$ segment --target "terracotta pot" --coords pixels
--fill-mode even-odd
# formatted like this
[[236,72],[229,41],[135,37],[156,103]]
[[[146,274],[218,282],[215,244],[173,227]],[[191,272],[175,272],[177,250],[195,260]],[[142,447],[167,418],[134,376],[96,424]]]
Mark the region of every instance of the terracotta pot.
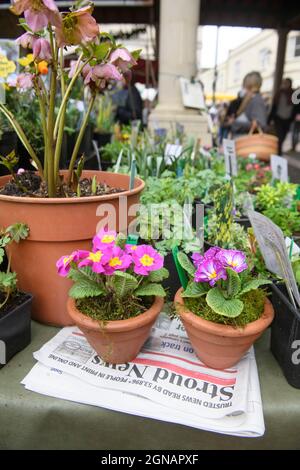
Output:
[[96,321],[81,313],[76,307],[74,299],[69,298],[67,304],[69,314],[72,319],[85,336],[90,344],[104,361],[114,364],[123,364],[131,361],[137,356],[143,345],[149,336],[151,328],[162,309],[164,304],[164,299],[161,297],[156,297],[154,302],[150,309],[136,317],[125,320],[108,321],[102,325],[101,323]]
[[[97,229],[97,224],[105,219],[106,204],[110,204],[116,209],[116,216],[115,227],[117,231],[125,231],[133,217],[128,217],[126,208],[122,206],[119,214],[120,197],[126,197],[127,205],[128,209],[139,202],[139,196],[144,187],[144,182],[136,177],[135,188],[131,191],[109,195],[77,198],[39,198],[4,196],[0,194],[0,227],[5,227],[17,222],[26,223],[30,229],[29,238],[17,245],[11,246],[12,264],[12,269],[18,273],[19,285],[22,291],[31,292],[34,296],[32,316],[35,320],[48,324],[63,326],[74,324],[67,312],[66,304],[71,281],[58,276],[56,270],[56,262],[61,256],[69,254],[77,249],[90,249],[92,239]],[[98,182],[104,182],[111,186],[127,189],[129,185],[129,176],[107,172],[84,171],[82,177],[92,177],[96,174]],[[4,185],[11,177],[7,176],[0,178],[0,187]]]
[[266,298],[264,312],[261,318],[247,325],[243,328],[235,328],[231,326],[214,323],[201,318],[186,309],[184,305],[184,299],[181,297],[182,289],[178,289],[175,298],[175,306],[189,337],[196,354],[203,363],[212,368],[219,369],[226,369],[235,365],[243,356],[264,331],[271,323],[274,317],[274,310],[270,301]]

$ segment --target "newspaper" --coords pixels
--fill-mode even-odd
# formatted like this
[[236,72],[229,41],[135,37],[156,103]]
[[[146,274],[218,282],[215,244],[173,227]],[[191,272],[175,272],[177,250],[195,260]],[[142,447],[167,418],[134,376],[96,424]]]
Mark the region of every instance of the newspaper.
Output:
[[212,431],[239,436],[261,436],[264,432],[264,422],[256,364],[253,349],[249,351],[236,367],[223,371],[212,370],[201,363],[194,353],[181,323],[178,319],[170,320],[165,314],[161,314],[141,352],[135,360],[128,364],[118,365],[105,364],[90,346],[80,331],[75,327],[64,328],[34,355],[38,362],[22,382],[27,389],[43,394],[129,413],[181,424]]

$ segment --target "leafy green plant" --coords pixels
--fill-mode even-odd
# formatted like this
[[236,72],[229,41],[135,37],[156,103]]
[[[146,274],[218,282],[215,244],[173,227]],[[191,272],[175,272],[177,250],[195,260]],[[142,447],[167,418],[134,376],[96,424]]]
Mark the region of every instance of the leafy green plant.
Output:
[[[3,263],[5,255],[5,248],[13,242],[18,243],[22,240],[26,239],[29,233],[29,229],[25,224],[17,223],[13,225],[1,230],[0,233],[0,265]],[[17,278],[16,273],[10,271],[10,259],[9,257],[8,266],[6,271],[0,271],[0,310],[5,306],[12,295],[16,292],[17,288]]]
[[300,287],[300,254],[292,259],[292,266],[296,281],[299,287]]
[[[206,306],[211,310],[213,318],[218,322],[223,322],[228,323],[231,319],[235,323],[242,313],[246,314],[244,300],[250,292],[257,291],[263,285],[270,284],[272,281],[252,276],[247,265],[245,253],[235,250],[224,250],[214,246],[203,255],[199,253],[194,253],[192,257],[194,261],[194,265],[183,252],[178,254],[178,260],[181,266],[187,273],[189,277],[189,281],[187,286],[181,295],[185,300],[193,299],[192,305],[197,307],[197,298],[202,305],[205,298]],[[262,311],[256,313],[261,316]],[[261,297],[259,292],[258,299]]]
[[103,134],[107,133],[111,133],[113,129],[114,120],[113,105],[111,98],[108,93],[104,93],[98,97],[97,103],[98,109],[97,108],[96,125],[96,132]]
[[300,232],[300,216],[299,212],[293,211],[289,208],[285,207],[271,207],[268,209],[263,211],[263,214],[275,223],[279,227],[280,227],[282,231],[285,236],[290,237],[295,234]]
[[264,185],[256,189],[257,193],[256,200],[256,208],[262,212],[270,208],[280,207],[284,207],[291,208],[293,204],[297,191],[297,184],[277,182],[274,186],[268,185]]

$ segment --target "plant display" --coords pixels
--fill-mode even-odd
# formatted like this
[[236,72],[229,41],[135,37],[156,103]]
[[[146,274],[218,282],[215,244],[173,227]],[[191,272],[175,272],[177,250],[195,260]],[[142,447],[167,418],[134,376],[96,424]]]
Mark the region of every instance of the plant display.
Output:
[[178,260],[181,266],[189,275],[189,282],[182,294],[185,304],[191,312],[213,322],[237,326],[243,326],[258,319],[263,313],[266,294],[260,287],[272,282],[255,276],[249,270],[245,253],[235,250],[228,250],[212,247],[203,255],[198,252],[192,255],[193,264],[184,253],[178,254]]
[[256,199],[256,208],[264,213],[265,210],[272,208],[282,208],[280,207],[292,208],[297,191],[297,184],[277,182],[274,186],[268,185],[264,185],[256,189],[257,194]]
[[281,229],[283,233],[286,237],[290,237],[295,234],[300,233],[300,217],[299,212],[293,211],[289,208],[285,207],[271,207],[263,211],[263,214],[270,219]]
[[238,176],[234,178],[236,188],[238,192],[246,191],[251,193],[255,192],[256,188],[266,184],[270,183],[272,175],[270,166],[265,164],[264,162],[250,159],[246,159],[238,159],[238,165],[239,169]]
[[[121,81],[124,76],[128,76],[130,68],[135,65],[139,52],[131,54],[123,47],[115,42],[113,37],[105,33],[100,33],[96,20],[92,16],[93,6],[84,2],[78,2],[68,11],[60,13],[55,0],[14,0],[12,6],[12,12],[19,16],[24,13],[25,19],[20,19],[20,24],[26,31],[18,38],[18,42],[22,47],[32,49],[32,57],[24,65],[24,71],[17,77],[16,87],[19,91],[26,90],[32,90],[39,103],[44,143],[44,163],[37,155],[26,133],[26,129],[21,126],[12,112],[4,104],[0,104],[0,109],[18,135],[39,173],[41,180],[46,186],[46,196],[53,197],[61,194],[59,187],[62,183],[59,174],[63,138],[67,106],[74,86],[79,77],[83,78],[89,97],[83,120],[72,154],[68,170],[67,185],[71,184],[79,150],[97,94],[105,90],[110,80]],[[68,71],[65,66],[64,51],[65,46],[77,46],[78,60],[72,63]],[[49,86],[43,78],[45,67],[51,71],[51,77]]]
[[69,293],[70,297],[76,299],[76,305],[81,312],[94,319],[101,321],[120,320],[134,317],[147,309],[148,304],[152,302],[154,297],[164,297],[166,293],[160,283],[168,277],[168,271],[163,267],[164,261],[163,257],[150,245],[134,245],[126,244],[126,239],[119,236],[115,232],[102,229],[94,238],[92,251],[79,250],[59,259],[57,263],[58,275],[71,279],[74,283]]
[[[17,292],[17,276],[15,272],[11,272],[11,263],[9,257],[7,269],[4,271],[0,271],[0,312],[6,306],[9,301]],[[5,255],[5,248],[13,242],[18,243],[22,240],[26,239],[29,233],[29,230],[27,226],[23,224],[17,223],[0,231],[0,265],[3,263]]]

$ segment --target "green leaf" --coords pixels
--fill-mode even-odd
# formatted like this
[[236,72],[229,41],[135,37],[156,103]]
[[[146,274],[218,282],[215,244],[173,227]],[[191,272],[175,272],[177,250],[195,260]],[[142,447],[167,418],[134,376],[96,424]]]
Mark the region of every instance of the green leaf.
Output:
[[20,223],[16,223],[16,224],[10,226],[6,229],[6,233],[10,235],[12,239],[12,241],[14,241],[17,243],[27,238],[29,234],[29,229],[27,225],[25,224]]
[[241,288],[241,281],[239,275],[233,270],[229,268],[226,269],[227,275],[227,283],[226,281],[227,289],[227,293],[229,297],[230,298],[235,297],[239,292]]
[[178,261],[181,266],[189,275],[194,276],[196,269],[185,253],[181,252],[179,252],[177,256]]
[[112,45],[113,44],[109,41],[101,42],[101,43],[95,47],[95,51],[94,52],[95,56],[99,61],[104,60],[106,56]]
[[252,290],[256,290],[257,289],[261,286],[263,285],[272,284],[272,281],[264,279],[255,279],[248,282],[243,286],[242,290],[239,294],[239,297]]
[[131,52],[132,57],[137,61],[139,58],[142,51],[142,49],[136,49],[138,50],[133,50],[135,51]]
[[4,259],[5,252],[3,248],[0,248],[0,266],[3,261]]
[[93,272],[91,268],[91,267],[86,266],[88,267],[83,267],[79,269],[77,268],[71,268],[71,269],[67,277],[71,279],[75,282],[90,280],[94,282],[97,282],[99,274]]
[[206,301],[209,307],[217,313],[223,316],[227,317],[234,318],[238,316],[242,313],[244,305],[243,302],[238,299],[228,299],[228,300],[223,297],[222,293],[219,288],[212,288],[208,293],[206,297]]
[[104,292],[100,285],[96,282],[86,279],[80,281],[75,283],[71,288],[69,292],[69,296],[76,299],[84,298],[89,297],[94,297],[102,295]]
[[166,297],[166,293],[162,286],[159,284],[152,283],[144,286],[139,287],[134,293],[135,297],[152,296]]
[[0,272],[0,286],[1,286],[6,289],[8,288],[12,289],[16,287],[17,282],[16,273],[8,273]]
[[192,282],[190,282],[185,290],[182,295],[183,298],[197,298],[207,293],[207,289],[206,289],[204,284],[200,283]]
[[119,271],[116,271],[113,276],[112,281],[113,286],[118,297],[122,298],[130,293],[131,293],[137,288],[138,284],[138,282],[136,278],[130,274]]
[[156,271],[152,271],[147,278],[149,282],[154,283],[161,282],[169,277],[169,273],[167,269],[166,268],[162,268]]

